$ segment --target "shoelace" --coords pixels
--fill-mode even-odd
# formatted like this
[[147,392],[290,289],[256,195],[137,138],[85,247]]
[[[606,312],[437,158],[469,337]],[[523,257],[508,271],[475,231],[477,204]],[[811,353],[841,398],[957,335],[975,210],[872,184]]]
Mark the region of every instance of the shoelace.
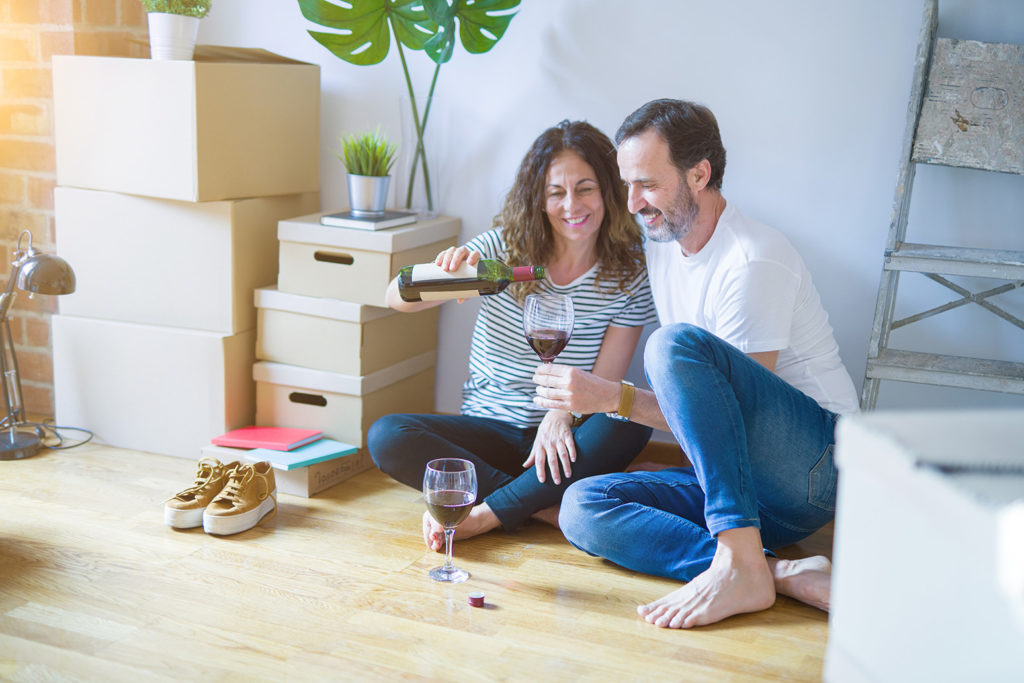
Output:
[[185,489],[176,494],[173,498],[184,500],[189,496],[194,496],[213,479],[221,476],[223,472],[223,464],[213,458],[202,458],[197,464],[197,471],[193,486]]
[[[215,500],[214,502],[225,500],[230,503],[233,507],[239,503],[239,498],[242,492],[246,487],[255,477],[255,471],[252,466],[244,465],[237,468],[231,472],[227,483]],[[273,500],[274,506],[271,516],[275,515],[277,510],[276,499],[271,496],[269,489],[266,494]]]

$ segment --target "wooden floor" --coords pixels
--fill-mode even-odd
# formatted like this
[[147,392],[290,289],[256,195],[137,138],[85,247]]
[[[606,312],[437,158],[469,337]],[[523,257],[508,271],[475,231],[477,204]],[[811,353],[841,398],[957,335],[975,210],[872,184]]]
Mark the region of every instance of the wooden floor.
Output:
[[[469,582],[454,586],[435,585],[424,574],[442,558],[424,548],[419,529],[423,507],[419,493],[370,470],[311,499],[280,495],[277,517],[254,529],[229,538],[210,537],[201,530],[174,531],[162,524],[162,501],[191,482],[196,465],[191,461],[87,444],[70,450],[47,451],[29,460],[0,462],[0,680],[519,680],[538,681],[599,680],[632,681],[820,680],[827,635],[827,615],[781,596],[771,610],[692,631],[662,630],[638,619],[634,608],[674,589],[676,582],[634,574],[573,549],[555,529],[536,523],[513,535],[497,532],[455,544],[456,563],[473,573]],[[831,554],[831,526],[783,555]],[[486,608],[469,607],[466,595],[477,590],[486,593]]]

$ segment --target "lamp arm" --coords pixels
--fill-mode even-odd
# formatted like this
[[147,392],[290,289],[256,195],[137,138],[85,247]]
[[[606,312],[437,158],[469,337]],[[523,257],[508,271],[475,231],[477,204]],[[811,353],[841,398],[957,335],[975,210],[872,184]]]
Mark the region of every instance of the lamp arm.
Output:
[[12,271],[5,290],[0,296],[0,321],[7,321],[9,310],[13,303],[16,295],[15,284],[25,261],[23,257],[12,262]]

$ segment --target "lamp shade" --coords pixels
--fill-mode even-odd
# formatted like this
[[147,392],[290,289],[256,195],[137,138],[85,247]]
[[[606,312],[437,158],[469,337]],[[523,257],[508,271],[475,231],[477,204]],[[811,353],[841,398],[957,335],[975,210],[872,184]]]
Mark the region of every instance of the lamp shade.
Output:
[[76,284],[74,272],[68,263],[59,256],[45,254],[31,250],[21,265],[17,280],[17,286],[22,290],[33,293],[56,295],[66,294],[74,292]]

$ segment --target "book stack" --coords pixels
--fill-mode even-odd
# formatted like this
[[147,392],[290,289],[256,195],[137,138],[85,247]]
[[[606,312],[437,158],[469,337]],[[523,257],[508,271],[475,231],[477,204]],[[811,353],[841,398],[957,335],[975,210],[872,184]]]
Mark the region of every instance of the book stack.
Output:
[[365,469],[357,447],[325,437],[321,430],[281,427],[266,427],[251,426],[227,432],[212,439],[210,444],[202,449],[202,455],[216,458],[222,462],[246,460],[250,462],[268,461],[275,470],[275,479],[279,492],[304,497],[309,497],[344,480]]
[[352,457],[357,467],[368,468],[373,465],[365,448],[368,427],[381,416],[396,412],[433,412],[438,315],[437,309],[409,315],[386,308],[385,292],[389,283],[403,265],[434,259],[437,253],[456,244],[461,222],[453,218],[420,219],[404,225],[380,230],[324,225],[325,213],[315,213],[278,222],[279,265],[277,286],[257,288],[254,299],[257,309],[256,362],[251,370],[256,383],[256,425],[280,425],[319,430],[328,438],[357,446],[360,452]]
[[58,423],[88,428],[102,442],[119,447],[190,458],[214,436],[255,421],[255,385],[251,375],[256,337],[255,288],[275,282],[278,262],[277,222],[316,209],[319,203],[320,68],[257,50],[222,48],[213,56],[200,47],[193,62],[82,56],[56,56],[53,61],[57,182],[55,194],[56,247],[76,272],[77,290],[60,299],[60,314],[52,317],[56,417]]

